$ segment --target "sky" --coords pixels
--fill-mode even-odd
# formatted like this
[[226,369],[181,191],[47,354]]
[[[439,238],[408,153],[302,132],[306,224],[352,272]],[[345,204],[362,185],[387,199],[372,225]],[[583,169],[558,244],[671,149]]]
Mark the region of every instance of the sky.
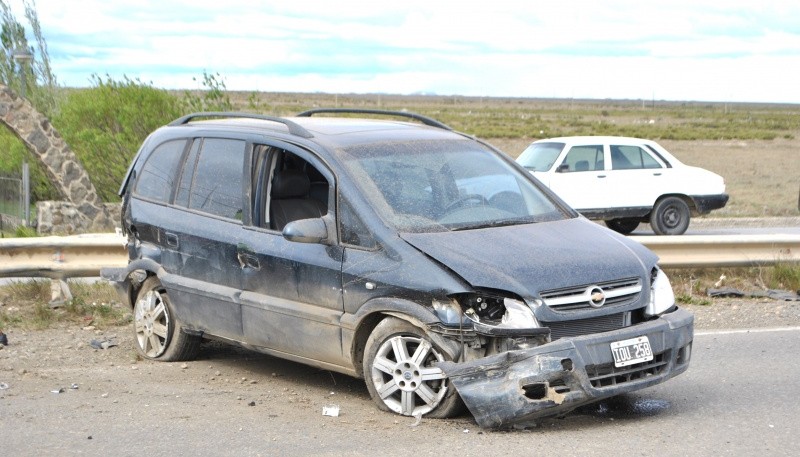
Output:
[[[36,0],[36,6],[58,83],[71,87],[91,86],[91,75],[137,78],[162,89],[199,89],[203,73],[220,74],[229,90],[288,92],[425,94],[506,97],[800,103],[800,2],[789,0],[674,0],[658,2],[620,0],[580,1],[495,0],[491,1],[409,0],[398,1],[302,0],[290,1],[222,0]],[[8,0],[20,18],[22,6]]]

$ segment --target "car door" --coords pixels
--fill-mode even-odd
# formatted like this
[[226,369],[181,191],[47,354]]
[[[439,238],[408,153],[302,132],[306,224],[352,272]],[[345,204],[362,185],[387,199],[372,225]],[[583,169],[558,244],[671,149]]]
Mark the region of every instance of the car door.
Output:
[[613,190],[614,194],[613,198],[614,206],[618,208],[651,208],[659,196],[663,194],[668,185],[667,181],[670,179],[670,169],[666,168],[661,161],[639,145],[611,142],[609,146],[609,152],[611,168],[607,173],[607,181],[609,188]]
[[576,210],[602,208],[608,204],[608,184],[606,179],[604,148],[602,144],[581,144],[568,146],[562,154],[561,160],[550,176],[550,188]]
[[307,190],[298,194],[293,217],[320,217],[315,213],[302,214],[301,206],[309,199],[325,200],[321,205],[308,205],[322,209],[331,237],[335,238],[335,217],[333,201],[333,174],[309,152],[287,144],[277,142],[269,145],[259,145],[253,148],[253,179],[250,192],[253,218],[238,249],[242,284],[241,296],[243,333],[248,344],[305,362],[312,360],[339,365],[343,365],[340,319],[343,312],[341,273],[343,251],[334,238],[322,243],[303,243],[286,240],[275,225],[273,210],[277,178],[281,171],[288,170],[303,172],[309,178]]
[[173,256],[167,264],[172,271],[161,280],[169,290],[182,322],[186,328],[237,341],[242,339],[241,309],[238,300],[240,288],[240,269],[237,257],[237,247],[243,237],[244,196],[243,187],[245,171],[246,141],[242,139],[222,138],[195,138],[183,164],[168,222],[162,225],[163,237]]

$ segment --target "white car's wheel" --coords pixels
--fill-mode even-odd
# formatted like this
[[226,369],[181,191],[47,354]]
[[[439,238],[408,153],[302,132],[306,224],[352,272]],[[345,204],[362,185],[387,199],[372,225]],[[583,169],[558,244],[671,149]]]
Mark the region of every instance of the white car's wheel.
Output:
[[622,234],[627,235],[631,233],[639,226],[640,220],[635,218],[619,218],[617,219],[611,219],[605,221],[606,226],[615,231]]
[[650,221],[651,227],[657,235],[680,235],[686,232],[688,228],[690,220],[690,211],[689,207],[685,201],[678,197],[669,197],[659,200],[655,205],[651,215]]

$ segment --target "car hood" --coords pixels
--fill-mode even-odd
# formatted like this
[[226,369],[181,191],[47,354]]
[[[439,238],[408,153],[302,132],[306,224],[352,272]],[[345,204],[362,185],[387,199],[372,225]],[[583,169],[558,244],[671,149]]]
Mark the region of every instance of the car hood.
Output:
[[485,288],[509,291],[521,297],[538,297],[539,291],[633,277],[648,277],[650,269],[657,263],[657,256],[639,243],[624,237],[584,218],[580,217],[559,221],[460,231],[429,233],[402,233],[401,237],[416,248],[458,274],[474,288]]

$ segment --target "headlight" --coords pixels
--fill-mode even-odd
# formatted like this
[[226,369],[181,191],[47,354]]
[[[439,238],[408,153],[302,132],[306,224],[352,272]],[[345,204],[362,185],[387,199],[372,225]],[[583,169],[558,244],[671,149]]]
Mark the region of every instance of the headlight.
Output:
[[656,267],[652,275],[650,301],[648,305],[645,309],[645,316],[650,317],[658,316],[674,306],[675,302],[674,292],[667,276],[663,271]]
[[494,327],[505,328],[527,328],[540,327],[530,307],[523,301],[518,299],[487,294],[469,294],[459,297],[459,301],[466,317],[473,322]]

